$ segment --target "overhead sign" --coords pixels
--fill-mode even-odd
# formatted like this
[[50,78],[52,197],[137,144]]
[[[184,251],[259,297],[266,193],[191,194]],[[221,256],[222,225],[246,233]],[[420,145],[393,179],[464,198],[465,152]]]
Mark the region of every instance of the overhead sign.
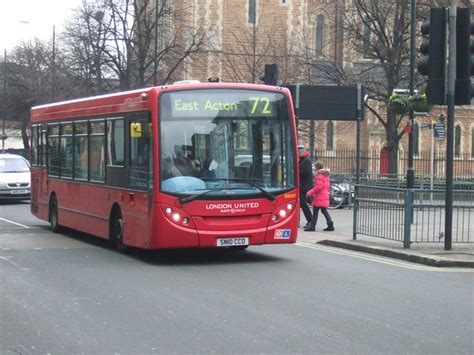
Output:
[[[296,85],[289,85],[285,87],[290,88],[295,106],[295,113],[299,119],[316,120],[343,120],[348,121],[357,120],[358,110],[357,100],[360,96],[360,107],[363,107],[363,91],[359,96],[355,87],[322,86],[304,85],[300,85],[298,91]],[[361,119],[364,118],[362,113]],[[299,98],[297,95],[299,91]]]

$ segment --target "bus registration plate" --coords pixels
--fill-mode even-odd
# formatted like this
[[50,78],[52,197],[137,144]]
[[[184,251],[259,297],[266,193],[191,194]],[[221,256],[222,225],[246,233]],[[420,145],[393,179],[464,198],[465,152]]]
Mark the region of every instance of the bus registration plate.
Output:
[[240,246],[247,245],[249,245],[249,238],[247,237],[235,237],[233,238],[221,238],[217,239],[217,247]]

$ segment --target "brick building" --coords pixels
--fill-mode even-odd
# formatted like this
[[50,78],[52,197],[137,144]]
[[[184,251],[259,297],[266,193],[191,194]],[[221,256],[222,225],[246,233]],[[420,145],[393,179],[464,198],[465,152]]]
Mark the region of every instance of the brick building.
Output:
[[[182,65],[181,78],[205,80],[215,75],[223,81],[259,82],[266,63],[275,63],[279,65],[281,83],[326,84],[330,85],[349,84],[362,80],[373,84],[382,78],[382,68],[374,63],[374,56],[370,55],[371,43],[377,42],[377,35],[361,26],[358,41],[353,38],[342,25],[354,9],[351,0],[176,0],[174,4],[188,12],[187,19],[192,19],[194,28],[203,28],[208,35],[207,47],[204,52],[187,59]],[[307,122],[300,122],[300,142],[308,144],[309,130],[314,128],[315,136],[314,146],[319,155],[327,157],[337,157],[340,152],[355,149],[355,122],[339,121],[315,121],[313,127]],[[474,175],[474,105],[456,108],[455,128],[455,168],[460,175]],[[417,117],[417,123],[414,128],[415,144],[415,166],[430,155],[432,147],[438,160],[434,172],[439,175],[444,174],[444,157],[446,138],[432,138],[433,131],[426,125],[439,120],[445,112],[445,108],[434,108],[429,116]],[[362,125],[362,145],[376,162],[367,167],[368,173],[385,173],[387,168],[387,136],[384,128],[369,109]],[[403,134],[398,147],[398,172],[403,175],[406,169],[407,134]],[[372,102],[372,107],[383,120],[387,117],[386,105]],[[418,171],[423,174],[430,173],[427,164],[418,164]],[[397,128],[401,135],[406,122],[402,120]],[[463,161],[462,168],[457,168],[456,162]],[[340,169],[351,171],[352,167],[345,167]],[[389,24],[391,19],[385,19]],[[406,80],[404,86],[408,87]]]

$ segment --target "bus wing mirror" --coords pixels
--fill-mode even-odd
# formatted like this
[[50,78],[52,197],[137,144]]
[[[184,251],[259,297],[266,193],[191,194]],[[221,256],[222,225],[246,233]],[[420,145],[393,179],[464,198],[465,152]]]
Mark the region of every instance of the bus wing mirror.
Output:
[[130,127],[131,137],[134,138],[140,138],[142,135],[142,128],[141,123],[131,123]]

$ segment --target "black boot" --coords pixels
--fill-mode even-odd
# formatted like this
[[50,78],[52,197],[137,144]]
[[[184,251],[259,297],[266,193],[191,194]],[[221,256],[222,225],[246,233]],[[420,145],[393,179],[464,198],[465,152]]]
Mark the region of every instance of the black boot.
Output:
[[328,224],[327,228],[323,229],[323,231],[335,231],[334,224],[333,222],[328,222]]

